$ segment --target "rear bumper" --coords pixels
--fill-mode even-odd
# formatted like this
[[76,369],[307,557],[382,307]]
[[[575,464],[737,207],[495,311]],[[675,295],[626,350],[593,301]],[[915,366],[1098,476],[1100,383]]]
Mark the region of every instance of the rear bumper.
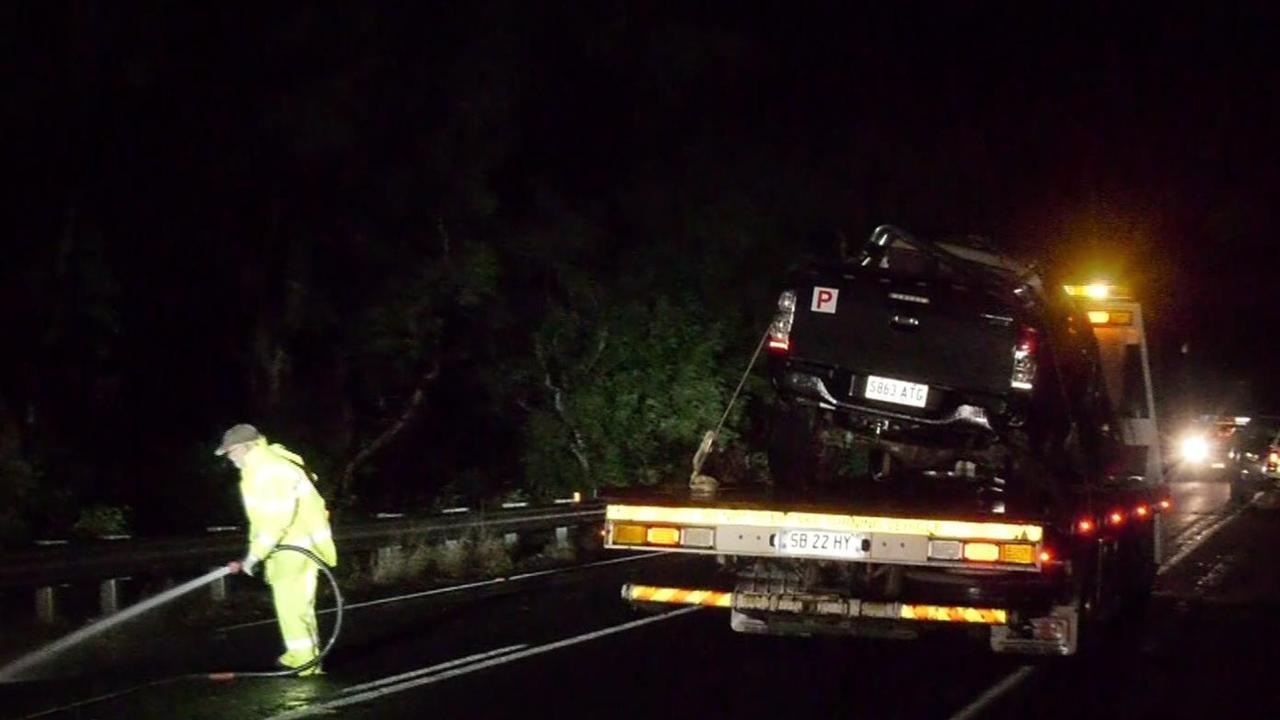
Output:
[[793,399],[857,417],[889,419],[910,425],[942,427],[949,426],[965,426],[992,431],[993,416],[1005,415],[1015,398],[1004,395],[977,392],[972,393],[934,386],[929,387],[933,396],[923,408],[902,407],[863,398],[859,389],[866,376],[841,370],[800,365],[785,365],[774,373],[774,384],[780,393]]

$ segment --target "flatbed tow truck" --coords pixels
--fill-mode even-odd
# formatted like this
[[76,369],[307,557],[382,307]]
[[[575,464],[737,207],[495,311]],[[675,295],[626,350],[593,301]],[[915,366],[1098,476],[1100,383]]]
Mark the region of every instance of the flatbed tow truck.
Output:
[[605,546],[617,550],[660,550],[716,557],[721,571],[718,587],[695,588],[629,584],[622,587],[622,599],[635,604],[701,605],[729,610],[731,629],[744,633],[789,635],[836,634],[909,639],[942,628],[962,626],[986,638],[997,653],[1072,655],[1091,644],[1097,628],[1125,616],[1125,609],[1143,605],[1150,592],[1161,556],[1159,522],[1170,502],[1160,472],[1159,446],[1141,306],[1115,286],[1066,286],[1070,300],[1095,330],[1110,404],[1129,459],[1126,472],[1088,477],[1040,512],[976,511],[941,494],[926,500],[872,484],[854,493],[780,493],[777,487],[723,485],[712,490],[691,487],[632,489],[606,498]]

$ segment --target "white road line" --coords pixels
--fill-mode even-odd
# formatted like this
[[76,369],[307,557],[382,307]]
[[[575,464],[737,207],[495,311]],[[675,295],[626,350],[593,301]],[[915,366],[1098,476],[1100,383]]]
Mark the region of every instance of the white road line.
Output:
[[1179,563],[1222,528],[1237,518],[1248,507],[1247,503],[1201,531],[1198,535],[1182,545],[1178,552],[1161,565],[1157,571],[1157,575],[1162,575]]
[[528,647],[524,644],[517,644],[508,646],[487,652],[479,653],[427,667],[344,688],[336,694],[336,697],[349,695],[451,669],[455,667],[485,660]]
[[[435,589],[363,602],[347,604],[343,607],[345,611],[457,592],[477,588],[530,579],[537,577],[568,573],[574,571],[647,559],[670,554],[664,550],[637,555],[616,558],[568,567],[531,572]],[[268,619],[242,623],[218,628],[215,632],[222,632],[266,625],[274,625],[278,622],[274,619]],[[328,608],[323,610],[317,611],[317,615],[333,614],[334,608]]]
[[949,720],[968,720],[975,717],[989,705],[1010,691],[1034,673],[1036,667],[1028,665],[1020,667],[1012,673],[986,690],[967,706],[951,716]]
[[[1157,571],[1157,575],[1163,574],[1175,566],[1223,527],[1238,517],[1248,506],[1247,504],[1224,516],[1208,515],[1194,523],[1175,538],[1174,545],[1198,532],[1199,534],[1183,545],[1177,553],[1161,565]],[[952,716],[949,720],[968,720],[976,716],[992,703],[1015,688],[1033,674],[1036,670],[1035,666],[1026,665],[1020,667],[986,690],[967,706]],[[1201,525],[1212,522],[1207,528],[1200,529]]]
[[334,700],[324,702],[273,716],[267,720],[290,720],[322,714],[328,714],[339,708],[365,702],[474,672],[608,636],[646,625],[671,619],[703,609],[700,607],[689,607],[659,615],[641,619],[523,650],[506,654],[495,658],[466,665],[428,676]]
[[1220,513],[1214,513],[1201,516],[1192,522],[1170,541],[1172,545],[1179,546],[1189,537],[1200,531],[1206,526],[1211,524],[1219,520],[1223,517]]

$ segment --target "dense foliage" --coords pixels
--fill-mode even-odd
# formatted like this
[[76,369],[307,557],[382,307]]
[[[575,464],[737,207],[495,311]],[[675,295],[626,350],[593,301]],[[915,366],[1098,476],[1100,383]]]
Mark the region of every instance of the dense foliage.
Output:
[[[247,420],[306,456],[341,509],[403,509],[517,493],[541,495],[681,477],[703,431],[714,426],[758,339],[789,265],[854,244],[879,222],[1000,234],[1042,251],[1052,237],[1084,252],[1119,238],[1136,283],[1159,289],[1164,275],[1149,263],[1151,242],[1211,205],[1209,198],[1178,204],[1179,179],[1199,173],[1194,157],[1172,166],[1155,151],[1187,144],[1176,132],[1131,143],[1123,105],[1091,104],[1116,143],[1148,149],[1107,163],[1044,130],[1069,112],[1043,99],[1075,87],[1071,75],[1013,67],[978,34],[957,43],[956,22],[943,8],[906,24],[892,4],[837,18],[815,13],[751,17],[692,8],[663,14],[643,3],[476,3],[401,11],[382,4],[237,6],[139,2],[132,11],[72,0],[7,8],[5,49],[21,69],[0,109],[23,210],[0,272],[7,335],[0,361],[0,543],[99,527],[170,533],[239,519],[233,471],[209,454],[223,428]],[[728,423],[727,450],[747,459],[764,392],[758,377]],[[1041,66],[1106,67],[1074,33],[1055,26]],[[1215,232],[1240,234],[1257,208],[1242,200],[1212,213]],[[1140,81],[1108,74],[1101,87],[1122,96]],[[1174,93],[1152,101],[1186,109]]]

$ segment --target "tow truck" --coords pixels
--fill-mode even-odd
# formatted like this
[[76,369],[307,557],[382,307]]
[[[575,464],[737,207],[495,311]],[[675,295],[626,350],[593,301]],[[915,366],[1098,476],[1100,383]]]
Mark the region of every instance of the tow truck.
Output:
[[[1096,631],[1148,597],[1161,556],[1159,522],[1170,503],[1161,475],[1160,448],[1141,305],[1122,288],[1098,283],[1062,286],[1060,293],[1074,321],[1084,320],[1096,339],[1108,405],[1123,441],[1124,466],[1092,474],[1058,493],[1047,506],[1009,506],[1000,501],[978,507],[968,500],[903,493],[889,483],[871,482],[850,493],[847,488],[797,494],[733,483],[624,491],[606,499],[605,546],[615,550],[657,550],[716,557],[722,579],[705,588],[633,583],[621,587],[622,599],[635,604],[701,605],[729,610],[731,629],[743,633],[788,635],[839,634],[868,637],[913,638],[934,630],[962,625],[987,637],[991,650],[1000,653],[1074,655]],[[780,314],[830,299],[832,282],[796,288],[779,300]],[[973,466],[961,460],[952,471],[924,471],[924,483],[935,478],[954,485],[973,478]],[[784,353],[792,347],[785,333],[793,324],[774,322],[767,345]],[[832,397],[818,401],[828,413],[844,401]],[[1014,373],[1029,367],[1020,358],[1014,349]]]

